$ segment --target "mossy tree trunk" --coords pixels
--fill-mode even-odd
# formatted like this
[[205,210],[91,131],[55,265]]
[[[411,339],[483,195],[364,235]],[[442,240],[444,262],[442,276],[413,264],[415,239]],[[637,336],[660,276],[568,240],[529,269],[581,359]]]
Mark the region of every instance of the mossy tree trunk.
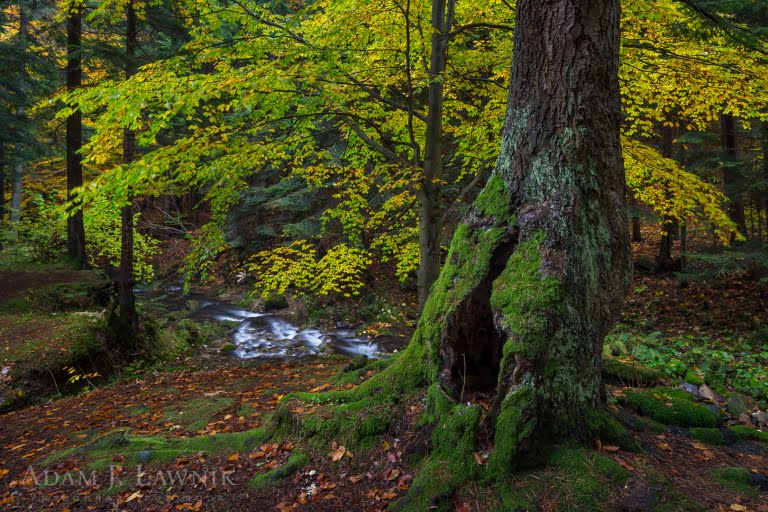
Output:
[[515,466],[519,454],[549,440],[567,438],[591,441],[603,418],[604,400],[600,376],[603,338],[618,315],[632,275],[623,167],[619,138],[620,104],[617,77],[619,41],[619,0],[519,0],[517,8],[511,87],[501,152],[493,175],[456,231],[447,260],[427,302],[410,348],[411,355],[421,352],[442,396],[464,403],[472,392],[485,391],[495,396],[488,427],[495,433],[491,467],[508,468]]

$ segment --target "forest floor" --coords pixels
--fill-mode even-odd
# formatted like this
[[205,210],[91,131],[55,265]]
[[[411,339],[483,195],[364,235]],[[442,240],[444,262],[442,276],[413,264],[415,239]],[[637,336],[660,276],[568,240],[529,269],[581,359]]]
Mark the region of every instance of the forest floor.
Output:
[[[354,444],[352,432],[321,441],[301,430],[270,434],[268,427],[283,396],[296,391],[316,392],[350,388],[347,358],[333,357],[286,361],[238,360],[212,348],[165,365],[124,374],[94,388],[79,371],[67,389],[83,391],[28,405],[20,404],[0,417],[0,508],[7,510],[125,510],[148,511],[195,510],[384,510],[406,494],[430,444],[430,432],[417,424],[425,405],[424,396],[409,397],[392,416],[386,432],[362,444]],[[768,512],[768,420],[766,399],[768,356],[768,290],[748,280],[735,279],[681,287],[674,278],[637,274],[624,317],[606,346],[606,355],[618,363],[643,368],[641,374],[608,374],[609,407],[629,428],[643,450],[631,450],[598,442],[591,448],[561,447],[552,453],[546,466],[512,475],[504,486],[467,483],[448,502],[447,509],[461,511],[514,510],[722,510]],[[0,388],[11,401],[20,384],[12,380],[22,367],[29,379],[78,359],[93,340],[92,328],[99,311],[84,315],[76,311],[80,298],[76,284],[91,279],[72,269],[0,270]],[[291,413],[298,418],[325,415],[323,406],[293,403]],[[40,296],[50,306],[52,290],[58,313],[40,312]],[[477,453],[477,465],[484,465],[484,454]],[[359,429],[363,418],[358,415],[353,422]],[[360,381],[374,374],[362,370]]]

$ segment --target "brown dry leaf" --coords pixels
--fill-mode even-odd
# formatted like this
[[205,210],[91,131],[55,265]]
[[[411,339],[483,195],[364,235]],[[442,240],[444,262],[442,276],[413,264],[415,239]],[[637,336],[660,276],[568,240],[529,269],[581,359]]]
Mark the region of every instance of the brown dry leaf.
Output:
[[739,504],[731,504],[729,508],[730,510],[739,512],[743,512],[748,510],[747,507],[744,506]]
[[394,491],[389,491],[385,493],[384,493],[382,497],[387,500],[391,500],[397,497],[398,495],[398,493]]
[[346,453],[346,449],[343,445],[339,447],[334,441],[332,445],[333,451],[328,454],[332,459],[332,461],[336,462],[342,459]]
[[388,451],[391,447],[391,446],[389,442],[385,440],[384,442],[383,440],[381,447],[383,451]]
[[613,445],[603,445],[603,449],[606,451],[611,452],[617,452],[621,449],[617,446]]
[[0,469],[0,479],[1,479],[10,472],[10,470],[6,468],[7,469]]
[[473,454],[476,462],[478,465],[483,465],[483,461],[484,462],[481,456],[478,452],[474,452]]
[[387,481],[391,481],[394,480],[399,477],[400,473],[401,472],[397,469],[392,469],[387,473],[385,477]]
[[668,443],[664,442],[659,442],[661,443],[658,443],[659,448],[664,451],[671,452],[673,451],[671,447]]
[[319,386],[318,386],[310,390],[310,392],[315,393],[323,391],[332,387],[332,385],[330,384],[324,384]]
[[354,475],[349,477],[349,480],[353,483],[357,483],[365,478],[364,475],[360,474],[361,475]]
[[458,504],[456,508],[456,512],[469,512],[470,509],[469,508],[467,504],[463,502],[462,502]]
[[703,453],[697,455],[697,458],[700,460],[706,461],[715,459],[715,456],[713,452],[709,450],[705,450],[701,452]]
[[695,440],[692,444],[693,447],[700,450],[708,450],[709,448],[708,446],[703,444],[703,443],[696,441]]
[[127,497],[124,501],[126,503],[142,497],[143,497],[143,495],[140,491],[136,491]]

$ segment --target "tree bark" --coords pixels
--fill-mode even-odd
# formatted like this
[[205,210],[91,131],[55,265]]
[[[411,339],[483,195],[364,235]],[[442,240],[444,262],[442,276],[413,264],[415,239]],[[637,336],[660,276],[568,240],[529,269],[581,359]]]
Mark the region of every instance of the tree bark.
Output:
[[630,193],[630,204],[632,207],[632,214],[631,218],[632,230],[632,238],[631,238],[633,242],[642,242],[641,221],[639,213],[639,205],[634,195]]
[[[659,251],[656,262],[656,268],[657,272],[667,272],[673,270],[675,266],[672,256],[672,252],[675,228],[675,220],[672,216],[664,215],[662,221],[662,233],[660,243]],[[661,152],[662,156],[669,159],[673,158],[673,143],[674,135],[672,126],[663,126],[662,131]],[[669,189],[666,194],[669,195]]]
[[[83,185],[82,168],[82,159],[80,152],[82,145],[82,123],[80,110],[76,110],[66,118],[66,150],[67,196],[69,201],[73,200],[73,190]],[[69,12],[67,19],[67,52],[66,85],[69,91],[79,88],[82,84],[82,63],[81,50],[82,28],[82,6],[77,9]],[[82,267],[87,267],[86,242],[82,208],[75,208],[67,218],[67,249],[69,257]]]
[[[126,205],[121,210],[121,249],[120,264],[117,276],[117,282],[119,309],[119,326],[122,332],[119,333],[122,340],[132,343],[135,338],[135,333],[138,322],[135,302],[133,261],[134,257],[133,243],[134,237],[134,229],[133,224],[134,210],[129,191]],[[126,9],[126,61],[125,76],[127,80],[136,73],[137,69],[135,58],[136,44],[136,15],[132,0],[129,0]],[[127,127],[124,131],[123,150],[123,164],[129,164],[134,161],[136,153],[136,144],[135,133]]]
[[[729,208],[729,215],[736,226],[739,232],[746,235],[746,224],[743,189],[744,179],[738,166],[737,157],[737,130],[735,118],[729,114],[720,114],[723,167],[723,181],[725,192],[730,201]],[[737,234],[733,233],[731,238],[734,242]]]
[[443,105],[444,88],[443,84],[448,52],[448,37],[453,24],[455,7],[455,0],[434,0],[432,4],[432,23],[429,104],[427,120],[422,182],[417,194],[419,218],[419,254],[418,283],[419,309],[422,311],[430,292],[431,287],[439,275],[441,264],[440,236],[442,229],[440,208],[442,199],[441,186],[438,181],[443,175],[442,139]]
[[435,368],[440,395],[463,401],[466,395],[482,390],[496,395],[488,423],[494,434],[494,450],[490,463],[493,468],[509,468],[519,462],[517,454],[556,437],[590,441],[605,417],[601,379],[603,339],[619,312],[631,278],[631,261],[623,166],[619,138],[620,106],[617,76],[619,40],[619,2],[615,0],[519,0],[517,7],[511,88],[499,159],[488,183],[456,230],[447,260],[425,306],[409,350],[415,350],[423,344],[429,368]]
[[23,165],[19,163],[14,166],[14,170],[12,176],[12,184],[10,208],[10,213],[9,218],[13,231],[17,232],[20,219],[23,185]]
[[[762,131],[762,142],[763,164],[763,182],[768,184],[768,121],[762,121],[761,125]],[[768,185],[765,185],[759,193],[761,199],[760,204],[760,210],[765,213],[765,228],[766,238],[768,238]],[[762,222],[759,215],[758,222]]]

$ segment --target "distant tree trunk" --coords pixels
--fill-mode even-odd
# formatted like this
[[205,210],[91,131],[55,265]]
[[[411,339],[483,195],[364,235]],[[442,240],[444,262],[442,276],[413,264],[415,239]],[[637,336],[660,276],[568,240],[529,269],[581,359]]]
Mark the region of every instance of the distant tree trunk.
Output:
[[517,6],[511,86],[500,156],[492,176],[456,230],[445,265],[431,291],[409,350],[423,348],[430,369],[435,368],[439,392],[429,395],[465,402],[467,394],[482,391],[495,395],[487,426],[494,432],[494,451],[489,464],[503,471],[521,463],[520,453],[541,442],[567,438],[593,443],[600,419],[605,417],[601,378],[603,338],[619,314],[631,278],[631,258],[625,198],[625,183],[619,136],[621,115],[618,84],[619,0],[518,0]]
[[[12,233],[12,237],[15,239],[18,233],[18,224],[20,220],[22,198],[24,167],[21,159],[21,155],[17,154],[17,161],[12,174],[12,184],[10,210],[10,221]],[[22,52],[26,54],[26,47],[28,36],[28,21],[26,8],[23,4],[19,4],[19,36],[21,44]],[[23,104],[17,107],[16,116],[21,119],[26,115],[25,108]],[[23,141],[19,141],[17,147],[22,145]]]
[[[82,158],[80,152],[82,145],[82,127],[81,112],[77,110],[68,116],[66,122],[66,159],[67,181],[67,196],[69,200],[73,200],[73,190],[83,185],[82,168]],[[82,61],[81,50],[82,28],[82,6],[69,13],[67,19],[67,52],[66,85],[68,90],[78,89],[82,84]],[[67,217],[67,248],[69,257],[83,267],[87,267],[86,243],[82,209],[78,208]]]
[[[664,272],[674,269],[674,262],[672,256],[672,250],[674,238],[675,223],[675,219],[668,215],[662,217],[662,233],[660,243],[659,252],[657,256],[656,267],[657,271]],[[666,158],[673,158],[673,145],[674,135],[672,126],[662,126],[662,133],[661,154]]]
[[[737,128],[735,118],[729,114],[720,114],[723,167],[723,180],[725,192],[729,199],[729,215],[739,231],[746,236],[746,224],[743,191],[744,181],[738,165],[737,154]],[[733,233],[731,238],[733,242],[737,234]]]
[[[120,265],[117,276],[118,297],[119,305],[119,325],[122,332],[120,333],[123,340],[133,343],[138,322],[135,302],[133,261],[134,257],[134,249],[133,245],[134,233],[133,221],[134,211],[129,191],[127,203],[121,210],[121,250]],[[126,7],[126,61],[125,76],[127,80],[136,73],[137,69],[135,58],[136,50],[136,15],[132,0],[129,1]],[[136,151],[136,144],[135,133],[127,127],[124,131],[123,158],[124,164],[130,164],[135,159]]]
[[[0,141],[0,229],[4,228],[5,216],[5,170],[6,166],[5,157],[5,147],[4,143]],[[0,235],[0,251],[3,251],[3,239]]]
[[14,167],[12,175],[12,184],[10,208],[10,213],[9,218],[12,231],[17,234],[18,228],[18,224],[20,220],[23,185],[23,175],[24,171],[22,163],[17,163]]
[[441,264],[440,234],[442,230],[440,209],[442,199],[441,186],[437,181],[443,176],[443,157],[442,153],[443,119],[444,74],[446,67],[448,48],[448,36],[454,21],[455,0],[432,0],[432,11],[431,60],[430,67],[429,100],[423,168],[423,177],[420,188],[417,192],[419,219],[419,252],[418,285],[419,307],[421,312],[429,295],[431,287],[439,275]]
[[632,228],[632,242],[642,242],[641,226],[641,222],[638,207],[639,209],[639,205],[633,194],[630,194],[630,202],[632,214],[631,218]]
[[765,214],[765,227],[766,238],[768,238],[768,121],[762,121],[761,127],[762,129],[762,142],[763,164],[763,181],[766,185],[758,192],[761,199],[761,209]]

